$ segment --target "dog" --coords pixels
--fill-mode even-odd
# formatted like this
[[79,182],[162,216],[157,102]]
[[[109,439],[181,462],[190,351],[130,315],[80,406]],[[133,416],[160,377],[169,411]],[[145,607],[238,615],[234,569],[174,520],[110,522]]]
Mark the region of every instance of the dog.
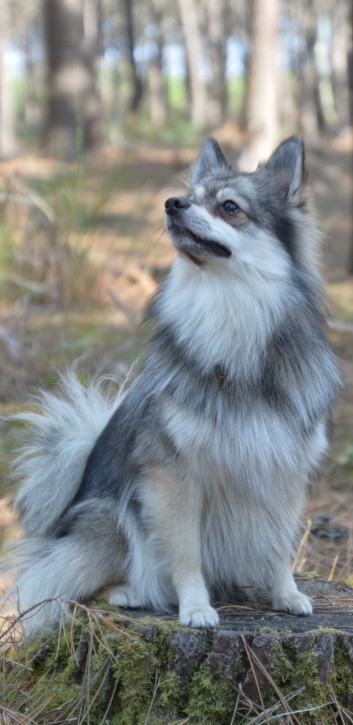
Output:
[[147,318],[153,329],[144,369],[130,387],[111,398],[98,378],[83,386],[73,370],[61,379],[61,391],[42,393],[39,409],[19,415],[31,429],[31,440],[15,460],[14,471],[22,482],[15,502],[25,534],[19,551],[18,573],[12,590],[29,633],[56,624],[69,601],[84,601],[99,593],[115,606],[167,612],[178,605],[180,624],[196,627],[214,627],[220,620],[211,600],[231,595],[235,585],[267,588],[274,609],[308,616],[312,611],[311,600],[297,589],[290,564],[298,542],[299,523],[310,481],[328,449],[331,408],[341,388],[339,366],[326,338],[325,303],[318,256],[319,235],[307,193],[304,145],[299,135],[285,140],[254,173],[239,173],[229,164],[215,140],[206,141],[191,171],[187,195],[169,197],[165,203],[165,228],[176,250],[175,262],[148,307]]

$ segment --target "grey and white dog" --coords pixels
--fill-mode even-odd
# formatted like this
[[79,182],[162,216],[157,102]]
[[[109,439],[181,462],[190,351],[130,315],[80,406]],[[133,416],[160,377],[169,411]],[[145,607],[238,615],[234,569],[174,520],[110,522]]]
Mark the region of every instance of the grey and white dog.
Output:
[[[178,254],[170,272],[150,305],[148,316],[155,326],[145,367],[131,387],[111,401],[105,397],[99,380],[83,387],[73,372],[63,379],[60,394],[43,393],[40,410],[20,415],[32,428],[32,441],[21,453],[14,467],[22,481],[16,502],[25,533],[14,592],[22,612],[28,610],[27,631],[50,625],[60,618],[63,600],[84,600],[100,591],[110,603],[125,607],[146,607],[163,612],[178,604],[180,623],[197,627],[215,626],[219,618],[209,599],[229,594],[234,584],[268,587],[274,609],[305,616],[313,611],[310,599],[298,590],[290,567],[298,536],[298,522],[306,497],[310,477],[327,451],[330,410],[341,386],[338,366],[326,339],[323,312],[324,298],[317,260],[318,235],[305,190],[304,146],[300,136],[284,141],[254,173],[238,173],[228,164],[215,140],[206,141],[194,166],[187,195],[169,198],[165,203],[165,225]],[[53,599],[35,611],[35,603]]]

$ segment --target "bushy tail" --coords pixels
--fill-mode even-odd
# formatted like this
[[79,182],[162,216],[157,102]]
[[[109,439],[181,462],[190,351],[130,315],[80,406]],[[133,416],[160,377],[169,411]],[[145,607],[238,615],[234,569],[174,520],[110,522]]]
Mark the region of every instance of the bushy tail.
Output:
[[123,569],[124,553],[124,546],[109,506],[96,501],[93,505],[96,528],[102,533],[97,547],[97,536],[90,536],[90,531],[78,531],[59,539],[49,537],[23,540],[14,545],[12,553],[13,559],[9,570],[15,570],[17,575],[1,602],[3,607],[19,617],[24,633],[29,635],[39,630],[50,629],[60,621],[61,617],[67,614],[71,600],[78,602],[91,596],[112,581],[117,580]]
[[19,453],[13,465],[13,475],[22,482],[15,501],[26,536],[38,538],[48,535],[63,512],[73,499],[80,485],[87,459],[97,439],[123,397],[122,389],[112,397],[111,393],[104,390],[104,378],[95,379],[85,386],[79,380],[75,370],[71,370],[65,375],[61,376],[59,390],[55,393],[43,392],[37,400],[34,411],[20,413],[12,418],[26,423],[29,429],[29,440]]

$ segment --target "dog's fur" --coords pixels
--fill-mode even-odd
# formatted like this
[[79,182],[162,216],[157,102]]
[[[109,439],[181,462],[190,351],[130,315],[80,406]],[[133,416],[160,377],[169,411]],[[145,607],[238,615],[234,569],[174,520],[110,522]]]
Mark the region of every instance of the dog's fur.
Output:
[[[164,611],[178,603],[180,623],[207,627],[218,623],[218,614],[210,603],[210,597],[229,594],[235,584],[268,587],[274,608],[304,615],[312,613],[310,599],[298,591],[289,562],[295,550],[299,520],[312,472],[318,467],[328,447],[327,431],[331,408],[340,387],[340,373],[325,336],[322,287],[317,259],[318,234],[309,207],[305,186],[304,149],[301,137],[293,137],[282,143],[268,161],[251,174],[238,173],[230,167],[215,141],[206,142],[193,168],[188,195],[166,200],[166,227],[178,253],[168,276],[149,307],[148,318],[155,325],[144,370],[129,389],[112,402],[104,398],[99,381],[83,387],[73,372],[62,383],[62,395],[43,394],[41,411],[22,416],[33,430],[33,441],[18,458],[15,468],[22,481],[16,502],[25,532],[19,573],[13,590],[23,612],[44,599],[84,600],[102,589],[111,604]],[[29,613],[27,631],[55,622],[60,617],[61,603],[53,601]]]

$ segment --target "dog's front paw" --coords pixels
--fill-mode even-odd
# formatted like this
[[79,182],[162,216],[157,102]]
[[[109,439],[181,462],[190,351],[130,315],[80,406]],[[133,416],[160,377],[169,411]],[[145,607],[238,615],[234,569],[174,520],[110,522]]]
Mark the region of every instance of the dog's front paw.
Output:
[[272,601],[273,608],[276,610],[284,611],[301,616],[309,616],[313,611],[312,604],[310,598],[301,592],[297,591],[283,592],[274,597]]
[[214,608],[207,604],[208,605],[203,605],[187,606],[180,609],[179,618],[180,623],[187,626],[206,628],[216,626],[219,622],[219,618],[218,614]]

